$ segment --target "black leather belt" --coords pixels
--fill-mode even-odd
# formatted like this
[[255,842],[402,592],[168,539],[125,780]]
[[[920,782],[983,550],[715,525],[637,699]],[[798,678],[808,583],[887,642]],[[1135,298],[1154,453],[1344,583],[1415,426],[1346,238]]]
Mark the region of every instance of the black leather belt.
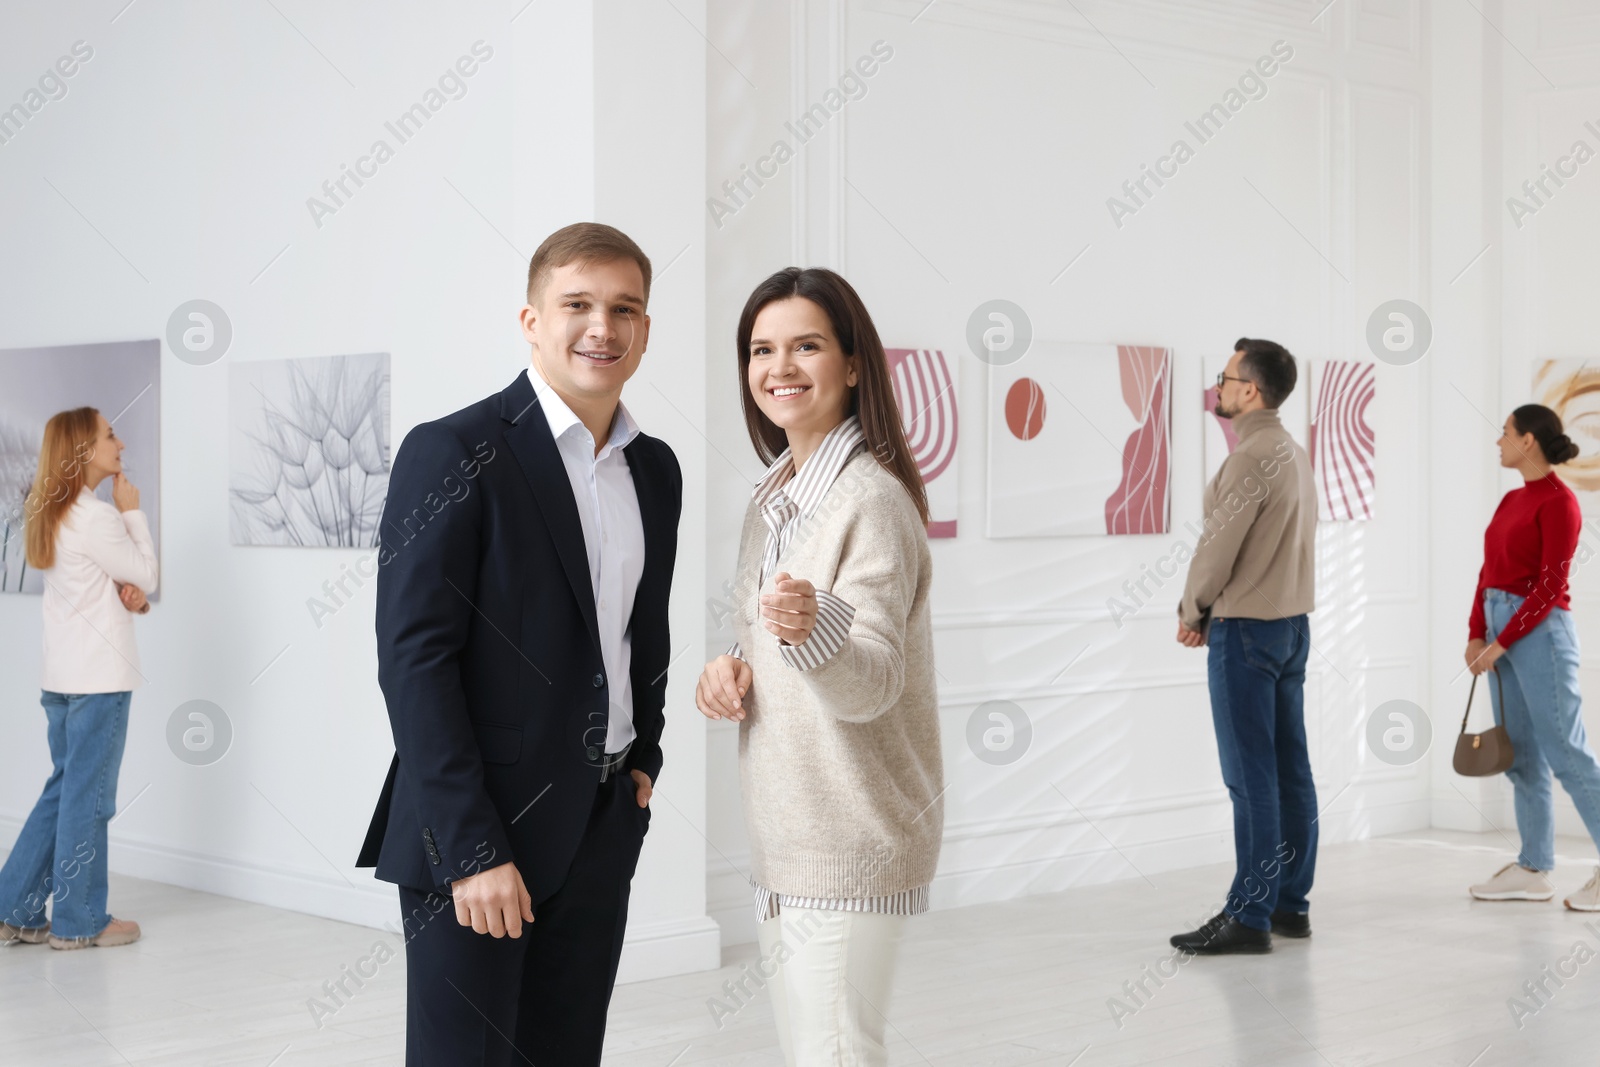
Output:
[[603,760],[600,765],[600,782],[604,783],[621,770],[631,749],[631,741],[624,749],[616,753],[603,753]]

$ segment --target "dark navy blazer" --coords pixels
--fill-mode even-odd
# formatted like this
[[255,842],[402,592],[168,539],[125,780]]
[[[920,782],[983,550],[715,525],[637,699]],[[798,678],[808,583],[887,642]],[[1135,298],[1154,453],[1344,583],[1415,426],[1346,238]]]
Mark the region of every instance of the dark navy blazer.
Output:
[[[561,886],[582,837],[600,783],[610,703],[582,527],[567,472],[526,372],[502,392],[408,433],[394,460],[382,523],[376,613],[379,676],[397,749],[356,866],[376,866],[376,878],[421,890],[448,891],[448,882],[512,859],[536,904]],[[641,433],[623,450],[637,491],[646,555],[630,621],[633,719],[637,734],[624,767],[659,777],[669,643],[668,610],[683,482],[676,458],[666,443]]]

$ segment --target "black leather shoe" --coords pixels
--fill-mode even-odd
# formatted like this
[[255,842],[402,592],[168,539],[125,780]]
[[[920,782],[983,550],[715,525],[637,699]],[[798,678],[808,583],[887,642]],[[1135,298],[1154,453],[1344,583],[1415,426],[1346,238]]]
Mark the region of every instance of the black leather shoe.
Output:
[[1203,924],[1195,931],[1173,935],[1168,941],[1173,947],[1192,949],[1194,945],[1209,941],[1216,933],[1230,918],[1224,911],[1218,914]]
[[1247,927],[1225,913],[1220,913],[1195,931],[1172,936],[1170,943],[1175,947],[1203,955],[1226,954],[1257,954],[1271,952],[1271,932]]
[[1311,936],[1311,931],[1308,915],[1294,912],[1274,911],[1271,916],[1271,932],[1275,935],[1292,938],[1305,938]]

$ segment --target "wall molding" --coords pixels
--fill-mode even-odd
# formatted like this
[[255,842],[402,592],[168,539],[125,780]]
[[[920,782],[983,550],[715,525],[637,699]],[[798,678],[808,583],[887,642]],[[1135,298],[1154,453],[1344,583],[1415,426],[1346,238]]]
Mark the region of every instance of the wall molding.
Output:
[[988,683],[958,686],[940,686],[938,704],[941,710],[974,706],[990,700],[1005,699],[1014,701],[1052,699],[1056,698],[1159,689],[1180,688],[1206,685],[1205,667],[1201,665],[1191,670],[1142,673],[1136,677],[1124,675],[1101,679],[1085,678],[1057,683],[1031,684],[1006,684]]
[[923,11],[925,0],[871,0],[867,7],[893,16],[1044,41],[1110,54],[1118,49],[1108,41],[1113,36],[1144,50],[1151,59],[1184,56],[1208,57],[1229,63],[1250,61],[1243,54],[1204,50],[1175,32],[1169,40],[1127,32],[1120,23],[1132,18],[1142,19],[1146,25],[1162,25],[1161,20],[1212,31],[1222,26],[1259,32],[1265,24],[1326,45],[1331,42],[1330,20],[1309,21],[1304,4],[1289,0],[1233,0],[1224,4],[1205,3],[1200,0],[1135,0],[1131,3],[1113,4],[1085,2],[1080,5],[1062,5],[1046,0],[940,0]]
[[[1070,626],[1110,622],[1110,616],[1103,602],[1095,606],[1081,604],[1050,608],[1014,608],[934,609],[930,615],[934,631],[1000,628],[1022,626]],[[1179,605],[1177,600],[1169,601],[1147,601],[1125,620],[1126,624],[1158,622],[1165,626],[1172,622]],[[1414,586],[1410,591],[1366,594],[1353,602],[1356,606],[1417,607],[1423,596]],[[1600,594],[1590,594],[1588,599],[1600,604]],[[1311,617],[1316,622],[1316,612]]]
[[[850,115],[847,107],[807,144],[791,188],[791,262],[824,265],[846,274],[848,197],[846,152]],[[790,115],[801,115],[829,88],[847,63],[847,7],[842,0],[790,0]]]
[[[1350,29],[1349,40],[1352,50],[1365,50],[1382,57],[1399,59],[1411,63],[1421,63],[1422,23],[1420,5],[1413,0],[1406,2],[1404,15],[1395,17],[1376,10],[1370,0],[1360,0],[1347,16],[1347,25]],[[1383,41],[1381,29],[1397,27],[1404,33],[1405,45],[1397,45]],[[1371,31],[1381,31],[1369,36]]]
[[[976,609],[933,610],[930,615],[934,631],[999,628],[1013,626],[1066,626],[1108,622],[1110,618],[1104,603],[1096,606],[1074,605],[1056,608]],[[1166,606],[1147,601],[1128,622],[1160,621],[1169,622],[1176,610],[1176,602]]]
[[[970,707],[991,700],[1045,700],[1066,697],[1189,687],[1207,685],[1206,667],[1202,664],[1190,669],[1120,675],[1099,678],[1087,677],[1056,683],[1013,684],[939,685],[938,707],[942,710]],[[1415,669],[1415,655],[1399,656],[1368,656],[1344,669],[1361,672],[1392,669]],[[1307,689],[1330,678],[1339,679],[1340,675],[1325,662],[1319,664],[1314,659],[1307,667]]]
[[1591,59],[1600,59],[1600,9],[1585,1],[1559,3],[1548,0],[1537,0],[1533,17],[1535,34],[1535,54],[1542,57],[1555,58],[1581,57]]

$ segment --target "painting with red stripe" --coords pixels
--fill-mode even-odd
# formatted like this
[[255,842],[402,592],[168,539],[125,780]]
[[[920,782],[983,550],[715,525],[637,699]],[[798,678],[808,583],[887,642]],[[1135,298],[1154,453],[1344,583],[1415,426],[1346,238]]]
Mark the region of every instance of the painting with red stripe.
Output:
[[1315,395],[1309,445],[1317,486],[1320,519],[1324,521],[1363,521],[1373,519],[1375,503],[1375,470],[1376,448],[1372,406],[1376,393],[1376,364],[1369,362],[1332,360],[1316,362],[1314,370]]
[[1169,529],[1171,351],[1163,346],[1064,344],[1036,341],[1021,361],[990,368],[988,535],[994,537],[1121,535],[1163,533]]
[[930,513],[929,538],[952,538],[956,537],[958,504],[956,450],[959,436],[958,399],[959,367],[939,350],[886,348],[892,386],[906,436],[927,490]]

